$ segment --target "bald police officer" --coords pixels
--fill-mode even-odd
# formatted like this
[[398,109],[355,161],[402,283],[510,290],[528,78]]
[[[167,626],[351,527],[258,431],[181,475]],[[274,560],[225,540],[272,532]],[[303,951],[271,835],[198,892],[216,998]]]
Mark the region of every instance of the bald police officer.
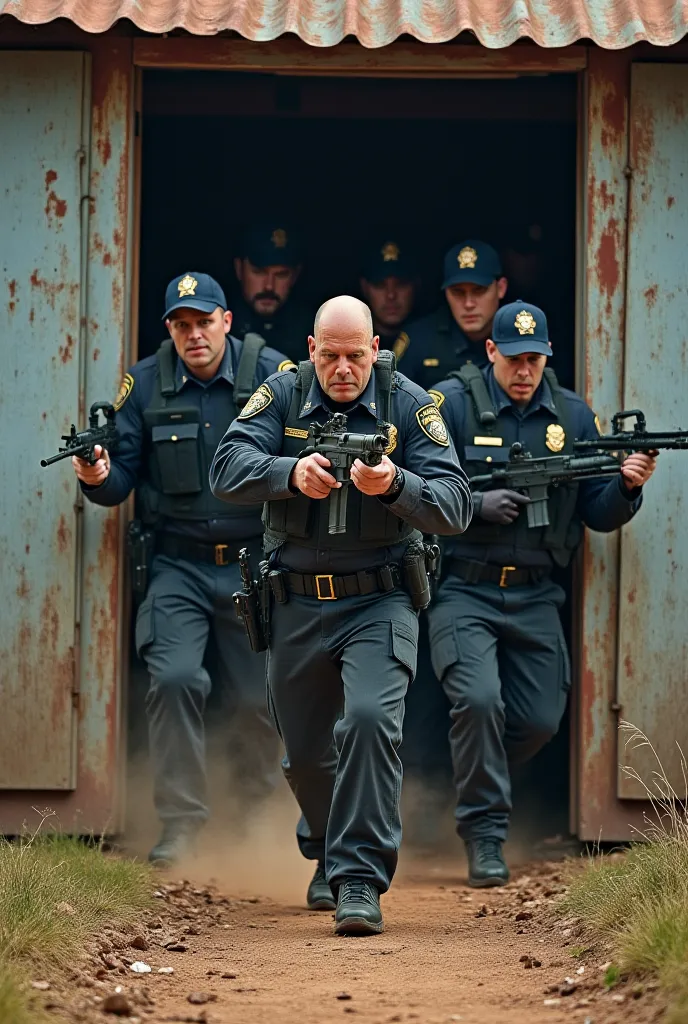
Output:
[[[280,574],[273,608],[268,673],[269,701],[286,749],[284,771],[303,813],[296,834],[303,855],[319,863],[307,895],[310,908],[335,910],[335,931],[339,934],[370,934],[384,929],[378,896],[388,889],[396,867],[401,831],[399,811],[401,767],[398,755],[406,690],[415,673],[418,621],[410,595],[416,568],[426,580],[420,531],[449,535],[465,529],[472,511],[469,490],[439,412],[429,396],[381,358],[368,307],[357,299],[340,295],[320,308],[309,343],[310,361],[301,363],[298,371],[271,376],[226,433],[211,468],[213,493],[236,503],[266,501],[265,546],[272,568]],[[352,464],[345,533],[328,533],[328,511],[335,482],[328,459],[318,452],[301,458],[310,422],[324,424],[334,412],[345,412],[351,432],[376,434],[389,423],[388,447],[380,465]]]
[[485,342],[490,334],[493,318],[508,288],[497,252],[486,243],[478,240],[467,240],[451,248],[445,255],[443,288],[445,300],[438,309],[408,326],[407,331],[409,342],[402,364],[404,373],[427,390],[436,382],[469,362],[480,367],[487,365]]
[[360,279],[361,294],[372,311],[374,333],[380,338],[380,348],[392,350],[398,359],[404,354],[410,342],[404,328],[412,314],[418,287],[418,271],[411,248],[404,243],[385,237],[370,246],[365,254]]
[[[567,565],[582,538],[584,524],[597,531],[611,532],[631,520],[641,504],[642,488],[654,470],[655,459],[635,453],[625,460],[620,476],[569,483],[552,489],[548,504],[550,526],[530,529],[524,509],[529,499],[506,487],[474,494],[475,516],[467,531],[449,543],[443,563],[447,572],[429,616],[433,666],[452,704],[450,734],[457,798],[456,829],[467,845],[470,885],[481,887],[505,884],[509,874],[502,854],[511,808],[509,765],[528,762],[557,732],[565,707],[572,677],[559,612],[565,592],[551,580],[554,567]],[[519,301],[499,309],[486,348],[489,366],[481,371],[471,365],[437,386],[434,393],[469,476],[474,477],[507,460],[511,444],[519,440],[534,457],[571,453],[573,440],[599,437],[595,416],[582,399],[562,387],[546,365],[551,352],[545,315],[540,308]]]
[[102,450],[95,465],[73,458],[75,471],[88,500],[107,507],[121,504],[135,487],[139,513],[152,535],[153,556],[146,595],[137,612],[136,645],[152,676],[147,701],[157,811],[163,826],[161,839],[149,855],[154,864],[169,865],[187,853],[207,816],[203,712],[212,683],[203,663],[210,631],[215,632],[220,662],[220,683],[229,683],[237,694],[245,740],[243,770],[258,796],[270,790],[278,744],[264,704],[264,661],[253,654],[235,616],[231,595],[240,585],[236,554],[243,544],[260,551],[262,528],[259,504],[235,506],[215,499],[210,490],[208,475],[211,460],[225,430],[260,381],[291,362],[255,338],[242,342],[229,334],[232,320],[223,291],[209,275],[193,271],[176,277],[167,287],[164,320],[170,336],[154,355],[140,361],[126,373],[115,406],[119,445],[114,455]]
[[307,338],[312,326],[313,316],[312,311],[292,295],[302,269],[301,243],[294,230],[276,219],[268,223],[252,225],[243,236],[239,254],[234,261],[234,268],[241,294],[233,303],[233,332],[241,340],[248,332],[256,333],[295,362],[307,357]]

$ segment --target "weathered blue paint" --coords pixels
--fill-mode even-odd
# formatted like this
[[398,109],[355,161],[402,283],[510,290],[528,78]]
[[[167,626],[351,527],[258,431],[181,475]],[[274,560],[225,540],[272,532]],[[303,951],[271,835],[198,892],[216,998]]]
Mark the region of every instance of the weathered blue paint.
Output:
[[87,58],[81,53],[25,53],[4,54],[0,66],[0,184],[2,190],[3,228],[0,237],[0,333],[2,352],[0,388],[6,439],[0,451],[0,562],[2,566],[2,615],[0,619],[0,714],[3,724],[3,741],[0,745],[0,786],[7,788],[67,790],[75,785],[75,713],[73,695],[77,680],[75,649],[77,534],[76,483],[69,463],[42,470],[38,460],[56,451],[59,438],[79,416],[78,342],[84,271],[81,248],[82,109],[90,105],[87,86]]
[[[624,407],[644,409],[651,429],[688,428],[688,91],[688,65],[633,64],[631,81],[629,258],[626,300]],[[619,624],[618,695],[621,716],[646,732],[680,797],[686,794],[678,744],[688,755],[688,631],[685,624],[688,601],[688,460],[680,453],[662,453],[657,470],[646,490],[642,515],[622,533]],[[622,736],[618,761],[636,767],[648,782],[657,766],[649,749],[624,752]],[[618,794],[623,798],[646,798],[646,790],[620,769]]]

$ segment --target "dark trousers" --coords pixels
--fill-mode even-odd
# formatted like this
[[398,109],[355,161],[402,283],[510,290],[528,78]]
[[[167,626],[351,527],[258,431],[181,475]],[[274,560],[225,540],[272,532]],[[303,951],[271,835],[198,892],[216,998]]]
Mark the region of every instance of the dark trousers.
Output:
[[402,591],[329,601],[291,595],[287,604],[273,606],[272,638],[268,662],[269,699],[276,724],[285,746],[284,772],[303,814],[296,833],[303,856],[323,862],[328,880],[335,888],[346,878],[362,878],[386,892],[394,874],[401,837],[400,802],[402,770],[397,751],[401,740],[405,692],[415,673],[419,622],[407,595]]
[[208,815],[206,788],[206,748],[204,713],[212,682],[203,663],[212,629],[217,650],[218,686],[232,690],[242,736],[240,773],[256,800],[273,789],[279,742],[269,718],[265,697],[265,656],[253,653],[233,607],[232,594],[241,587],[238,565],[216,566],[157,556],[153,559],[151,584],[138,612],[136,626],[136,648],[147,664],[151,679],[146,702],[154,777],[154,799],[157,812],[162,821],[204,822]]
[[465,839],[488,836],[505,839],[512,805],[509,766],[528,762],[556,733],[565,710],[570,681],[570,667],[559,612],[564,599],[563,589],[548,580],[536,584],[501,588],[495,583],[469,584],[454,576],[442,584],[436,604],[428,612],[433,666],[452,704],[450,741],[457,798],[456,817],[458,834]]

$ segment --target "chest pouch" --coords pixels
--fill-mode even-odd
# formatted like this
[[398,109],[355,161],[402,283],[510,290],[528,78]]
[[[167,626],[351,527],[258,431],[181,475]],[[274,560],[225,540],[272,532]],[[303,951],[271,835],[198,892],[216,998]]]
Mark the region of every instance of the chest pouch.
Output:
[[150,430],[151,442],[151,452],[160,491],[166,495],[196,494],[202,491],[199,410],[191,408],[186,410],[146,410],[145,416]]

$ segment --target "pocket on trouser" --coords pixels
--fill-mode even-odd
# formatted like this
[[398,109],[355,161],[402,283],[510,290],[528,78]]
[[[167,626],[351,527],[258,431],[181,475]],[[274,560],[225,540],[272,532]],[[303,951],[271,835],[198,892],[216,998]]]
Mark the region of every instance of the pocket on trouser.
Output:
[[448,668],[457,663],[459,659],[454,622],[441,626],[436,633],[430,632],[430,650],[432,666],[438,680],[442,680]]
[[415,676],[417,665],[417,636],[415,632],[403,623],[391,622],[390,654],[400,663],[409,670],[411,682]]
[[154,641],[155,637],[154,614],[154,597],[150,596],[143,601],[138,610],[137,614],[135,630],[135,644],[137,653],[140,657],[146,648]]

